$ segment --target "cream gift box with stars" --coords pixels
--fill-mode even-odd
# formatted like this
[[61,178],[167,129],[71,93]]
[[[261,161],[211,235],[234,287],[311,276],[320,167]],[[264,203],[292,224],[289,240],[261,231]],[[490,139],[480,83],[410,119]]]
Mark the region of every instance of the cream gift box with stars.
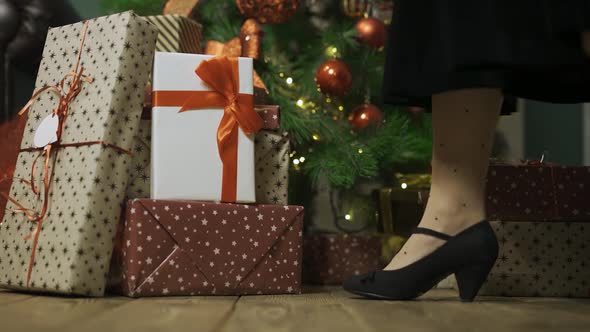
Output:
[[[19,154],[15,177],[29,179],[35,166],[36,186],[41,193],[36,195],[29,184],[14,180],[10,193],[14,201],[7,205],[7,213],[0,227],[0,246],[4,249],[0,261],[0,284],[5,287],[26,290],[96,296],[103,296],[113,245],[113,239],[123,206],[128,179],[126,169],[132,157],[122,152],[131,150],[133,139],[138,129],[145,89],[149,79],[157,35],[156,28],[130,11],[118,14],[89,20],[87,25],[83,22],[49,30],[36,83],[36,91],[47,86],[59,86],[59,82],[64,79],[64,94],[69,90],[73,70],[83,68],[79,93],[70,100],[59,144],[53,147],[46,171],[44,159],[35,163],[42,150],[26,150],[35,148],[34,137],[40,124],[60,103],[54,92],[40,93],[29,111],[25,134],[20,147],[23,151]],[[41,212],[46,201],[48,207],[41,223],[29,221],[26,215],[19,213],[19,205],[28,208],[33,216]],[[44,174],[50,174],[48,196],[44,197]]]

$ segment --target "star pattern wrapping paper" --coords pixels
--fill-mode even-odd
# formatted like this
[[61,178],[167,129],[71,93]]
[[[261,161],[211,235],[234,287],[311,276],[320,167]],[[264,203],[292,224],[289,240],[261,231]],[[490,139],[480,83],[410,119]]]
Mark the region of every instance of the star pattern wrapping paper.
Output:
[[[33,241],[23,239],[37,227],[22,214],[11,212],[17,207],[9,202],[7,212],[0,227],[0,246],[3,252],[0,258],[0,285],[13,289],[94,296],[103,296],[113,245],[113,240],[123,205],[128,181],[127,169],[132,157],[100,144],[75,147],[62,147],[52,153],[52,158],[57,158],[55,168],[51,169],[52,177],[49,198],[49,209],[41,230],[30,285],[26,284],[29,261],[32,253]],[[81,92],[70,104],[61,143],[65,144],[96,141],[101,141],[126,150],[132,150],[133,139],[138,129],[145,89],[149,78],[158,30],[131,11],[90,20],[80,62],[85,69],[84,74],[94,79],[92,83],[83,82]],[[77,23],[49,30],[36,84],[35,91],[47,85],[56,85],[75,65],[85,23]],[[21,149],[32,148],[35,132],[41,121],[51,113],[58,100],[53,93],[44,93],[39,96],[29,112]],[[16,180],[12,185],[10,195],[24,206],[40,211],[43,199],[31,193],[31,188]],[[26,179],[30,178],[33,162],[39,151],[19,153],[15,176]],[[36,171],[38,186],[42,187],[43,162],[38,162]]]
[[368,235],[330,234],[311,234],[304,237],[303,276],[304,283],[326,285],[341,285],[344,281],[350,277],[367,273],[381,269],[384,265],[381,259],[382,249],[381,237]]
[[590,298],[590,229],[590,222],[529,222],[509,221],[503,222],[493,221],[492,226],[498,238],[500,247],[498,259],[480,292],[481,295],[508,296],[576,297]]
[[123,276],[120,292],[131,297],[184,295],[236,295],[259,294],[296,294],[301,292],[301,266],[303,207],[270,205],[246,205],[189,201],[171,201],[142,199],[129,202],[120,249],[115,254],[121,257]]
[[276,105],[256,105],[255,109],[261,116],[264,122],[264,129],[257,133],[255,138],[256,184],[256,194],[257,202],[261,204],[272,204],[287,205],[288,201],[290,154],[290,139],[288,133],[280,131],[280,108]]
[[490,220],[549,221],[590,221],[590,205],[587,200],[590,195],[590,166],[580,166],[576,167],[547,164],[492,164],[488,173],[486,191],[486,209]]

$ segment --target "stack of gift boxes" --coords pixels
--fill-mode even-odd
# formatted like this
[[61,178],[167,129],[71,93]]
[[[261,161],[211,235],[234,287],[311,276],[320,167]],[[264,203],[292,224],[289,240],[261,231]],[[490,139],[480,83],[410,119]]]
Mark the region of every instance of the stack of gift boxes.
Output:
[[[0,264],[0,284],[5,288],[55,293],[103,296],[107,287],[127,296],[262,294],[299,293],[301,286],[303,207],[287,205],[289,138],[280,131],[278,106],[255,105],[253,59],[195,54],[201,50],[201,26],[185,17],[171,15],[142,18],[129,11],[62,27],[50,29],[33,96],[24,109],[27,121],[10,192],[4,194],[8,201],[0,232],[0,244],[3,248]],[[151,99],[151,112],[145,105]]]
[[590,203],[590,167],[576,166],[564,166],[547,163],[530,161],[514,163],[496,162],[492,164],[488,175],[486,207],[489,218],[498,238],[500,247],[498,259],[480,293],[484,295],[571,297],[590,297]]

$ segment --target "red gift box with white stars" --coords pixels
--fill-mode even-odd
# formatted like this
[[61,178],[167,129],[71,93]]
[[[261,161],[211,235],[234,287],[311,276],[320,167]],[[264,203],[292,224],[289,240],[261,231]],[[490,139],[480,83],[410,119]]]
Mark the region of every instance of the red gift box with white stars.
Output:
[[121,264],[122,280],[119,291],[126,296],[134,297],[188,295],[296,294],[301,293],[302,234],[304,209],[298,206],[260,205],[247,205],[205,202],[138,199],[129,202],[120,244],[115,251]]

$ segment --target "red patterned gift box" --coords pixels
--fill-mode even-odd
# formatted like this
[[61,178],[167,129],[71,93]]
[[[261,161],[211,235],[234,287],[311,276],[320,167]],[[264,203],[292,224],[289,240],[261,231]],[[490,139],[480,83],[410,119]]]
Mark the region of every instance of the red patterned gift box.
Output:
[[488,174],[486,210],[490,220],[547,221],[585,221],[590,220],[590,205],[588,201],[590,194],[590,167],[561,166],[530,161],[520,164],[492,163]]
[[366,273],[383,268],[382,258],[382,242],[381,237],[369,235],[343,234],[314,234],[312,235],[306,235],[304,239],[303,260],[303,282],[309,284],[336,285],[340,285],[348,278],[352,276]]
[[129,202],[121,243],[116,252],[122,265],[122,275],[121,293],[133,297],[183,295],[228,295],[301,293],[301,260],[303,216],[303,207],[268,205],[245,205],[188,201],[165,201],[138,199]]

